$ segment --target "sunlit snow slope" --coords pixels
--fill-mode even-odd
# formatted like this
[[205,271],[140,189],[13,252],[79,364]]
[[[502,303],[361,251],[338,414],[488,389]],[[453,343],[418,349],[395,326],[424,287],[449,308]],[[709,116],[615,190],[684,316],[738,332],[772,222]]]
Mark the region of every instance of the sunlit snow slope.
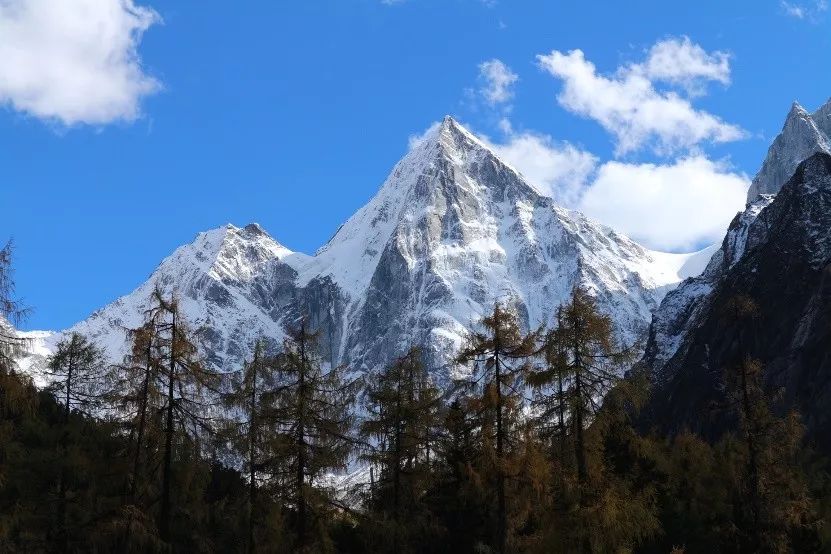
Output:
[[[653,311],[667,292],[683,278],[697,275],[706,264],[713,249],[691,255],[655,253],[577,212],[562,208],[536,190],[473,135],[449,117],[397,164],[375,197],[348,220],[314,256],[293,253],[272,239],[257,224],[239,228],[231,225],[203,233],[163,261],[143,285],[69,329],[88,334],[116,360],[125,353],[124,329],[140,324],[154,286],[179,296],[185,318],[198,334],[203,354],[215,367],[230,370],[240,365],[256,336],[264,335],[278,345],[285,329],[305,315],[319,331],[325,362],[348,365],[356,371],[371,371],[415,345],[423,345],[428,362],[440,381],[454,375],[451,361],[467,332],[497,299],[516,308],[527,327],[551,323],[552,315],[576,284],[586,287],[597,297],[601,309],[613,317],[622,341],[630,345],[643,338]],[[54,346],[57,336],[39,335],[40,352]],[[36,368],[38,355],[26,363]]]

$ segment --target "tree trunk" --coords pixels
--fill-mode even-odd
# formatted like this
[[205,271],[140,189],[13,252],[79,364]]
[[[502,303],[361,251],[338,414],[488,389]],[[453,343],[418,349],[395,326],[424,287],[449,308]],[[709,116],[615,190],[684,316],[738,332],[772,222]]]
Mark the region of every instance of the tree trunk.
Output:
[[140,469],[140,463],[141,451],[146,422],[146,414],[149,390],[149,381],[151,373],[151,345],[148,344],[146,359],[145,375],[142,387],[139,411],[139,419],[137,431],[136,445],[133,462],[133,474],[130,489],[130,498],[131,502],[135,502]]
[[[68,363],[65,397],[64,420],[64,427],[61,438],[61,448],[62,452],[61,471],[59,482],[59,505],[58,509],[59,513],[60,534],[63,552],[69,552],[69,547],[68,527],[67,518],[67,487],[68,473],[66,465],[67,461],[67,452],[69,440],[68,436],[71,410],[70,408],[72,381],[74,369],[74,354],[70,352]],[[71,348],[74,348],[74,336],[72,342]]]
[[305,321],[301,324],[300,339],[300,355],[301,359],[298,383],[298,418],[296,435],[297,449],[296,492],[298,516],[297,529],[299,551],[303,551],[306,544],[306,526],[307,510],[304,486],[305,472],[305,423],[304,419],[306,406],[305,401],[306,388],[305,384],[306,370],[305,335]]
[[498,523],[498,553],[502,554],[506,553],[507,537],[507,517],[504,466],[504,457],[502,407],[501,374],[499,355],[500,344],[499,339],[498,323],[495,332],[495,346],[494,350],[495,364],[496,408],[496,443],[497,465]]
[[169,542],[170,536],[172,459],[174,412],[173,404],[174,400],[174,388],[176,365],[175,347],[176,339],[176,312],[172,311],[172,317],[169,372],[167,398],[167,412],[163,480],[160,529],[162,539]]
[[256,421],[257,408],[256,401],[257,372],[259,368],[259,343],[255,348],[255,356],[253,362],[253,370],[250,401],[251,403],[249,429],[249,488],[248,509],[249,513],[248,530],[248,550],[249,554],[253,554],[256,550],[254,536],[255,500],[256,492],[255,461]]

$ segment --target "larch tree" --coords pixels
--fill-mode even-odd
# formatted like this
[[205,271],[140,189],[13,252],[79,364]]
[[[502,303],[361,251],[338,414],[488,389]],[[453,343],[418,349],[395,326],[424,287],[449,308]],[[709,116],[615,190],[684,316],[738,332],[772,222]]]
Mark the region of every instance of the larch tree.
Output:
[[275,459],[275,471],[288,500],[294,507],[295,551],[302,552],[321,548],[328,540],[323,527],[325,512],[332,503],[329,491],[318,484],[326,472],[345,468],[354,447],[353,429],[354,425],[353,406],[357,381],[346,381],[342,367],[323,368],[317,346],[317,333],[309,331],[304,317],[296,329],[289,330],[278,364],[278,376],[281,385],[275,396],[275,410],[282,436],[281,442],[283,446]]
[[[422,354],[419,348],[413,348],[382,370],[367,386],[365,391],[367,415],[360,425],[360,432],[368,446],[363,458],[373,467],[380,470],[372,485],[368,502],[370,511],[383,517],[381,530],[390,528],[391,533],[382,532],[378,534],[390,536],[386,548],[394,552],[409,552],[418,550],[419,526],[424,517],[423,497],[431,475],[431,451],[440,412],[440,393],[433,384],[422,362]],[[390,520],[391,526],[383,525]]]
[[153,305],[147,315],[147,320],[155,322],[156,340],[159,348],[161,389],[164,396],[164,440],[162,470],[161,503],[159,515],[159,528],[162,539],[168,542],[171,538],[171,521],[176,515],[173,509],[173,460],[177,441],[184,440],[197,445],[201,437],[212,432],[214,420],[210,395],[219,393],[220,375],[205,367],[198,354],[197,348],[186,323],[181,316],[178,302],[175,297],[167,299],[159,288],[153,292]]
[[75,409],[88,414],[97,407],[102,406],[105,381],[105,366],[103,353],[99,347],[83,335],[73,331],[70,336],[58,341],[55,352],[48,358],[48,373],[50,380],[49,388],[64,406],[64,421],[68,422],[71,411]]
[[563,320],[563,306],[557,309],[556,327],[545,333],[540,351],[542,363],[534,365],[529,371],[526,378],[527,383],[534,393],[534,398],[532,404],[534,417],[541,438],[549,444],[550,457],[555,464],[561,481],[564,479],[564,469],[568,435],[568,418],[570,417],[567,394],[572,382],[572,377],[568,354],[568,348]]
[[149,509],[156,501],[160,490],[158,480],[161,446],[164,442],[164,431],[162,414],[165,403],[165,396],[162,390],[163,355],[160,342],[159,325],[163,314],[160,310],[147,313],[143,324],[135,329],[127,329],[126,334],[130,349],[122,364],[111,366],[110,371],[113,391],[111,395],[111,402],[120,415],[119,419],[127,437],[127,466],[129,470],[125,477],[122,493],[122,513],[116,524],[123,529],[122,539],[125,550],[134,545],[158,544],[159,540],[157,525]]
[[624,367],[632,358],[632,349],[619,346],[615,339],[611,320],[607,315],[600,313],[593,297],[584,288],[574,287],[569,301],[563,308],[555,335],[557,343],[554,348],[564,356],[556,363],[564,365],[564,370],[568,377],[569,386],[566,392],[568,411],[571,415],[574,440],[574,454],[576,462],[578,482],[582,487],[587,484],[589,477],[584,431],[605,395],[619,379]]
[[[604,502],[618,502],[625,494],[604,494],[614,482],[602,482],[604,462],[603,442],[605,438],[600,430],[587,436],[587,430],[593,422],[605,396],[618,382],[626,363],[631,359],[631,350],[617,345],[610,317],[600,313],[592,296],[583,288],[575,287],[568,301],[556,313],[556,326],[546,336],[542,346],[543,363],[529,372],[528,381],[535,393],[533,417],[543,437],[556,438],[556,457],[558,480],[552,484],[555,492],[554,504],[546,517],[550,523],[542,536],[541,548],[545,551],[588,552],[600,545],[618,528],[641,528],[604,514]],[[590,450],[594,463],[590,465]]]
[[68,551],[69,523],[67,517],[67,499],[69,475],[68,463],[70,459],[70,417],[74,409],[89,416],[94,408],[102,403],[102,388],[104,377],[104,360],[102,351],[84,336],[74,332],[58,343],[55,352],[48,358],[48,374],[51,381],[49,388],[63,405],[63,429],[57,446],[62,469],[58,485],[58,526],[57,533],[64,544],[63,550]]
[[518,415],[523,400],[524,375],[529,369],[529,359],[537,352],[538,332],[523,333],[516,313],[496,301],[493,311],[481,320],[482,330],[471,333],[467,344],[458,355],[457,362],[470,369],[470,376],[465,380],[470,393],[466,401],[471,402],[471,409],[478,414],[483,425],[482,434],[483,445],[490,454],[497,498],[496,502],[495,525],[496,534],[494,547],[501,554],[508,551],[508,520],[507,479],[516,475],[515,459]]
[[30,380],[16,374],[16,359],[26,347],[26,342],[18,336],[11,324],[21,322],[28,311],[14,298],[15,285],[12,262],[13,252],[13,245],[10,240],[0,251],[0,490],[4,485],[6,473],[5,468],[5,444],[10,441],[16,418],[23,414],[31,412],[35,403],[34,389]]
[[732,356],[723,371],[723,383],[728,407],[738,415],[742,446],[738,459],[743,461],[736,496],[738,518],[739,542],[746,551],[771,552],[785,551],[804,541],[811,542],[819,525],[814,506],[809,497],[805,482],[805,476],[797,464],[802,447],[804,430],[799,415],[794,411],[781,418],[771,410],[774,394],[765,389],[763,364],[755,355],[756,334],[762,321],[758,304],[750,297],[740,294],[729,297],[723,305],[720,322],[734,338]]
[[[231,390],[224,395],[224,403],[230,411],[230,417],[225,426],[224,433],[230,441],[233,450],[245,460],[243,468],[247,481],[247,526],[246,551],[251,554],[261,550],[258,529],[268,527],[261,513],[258,497],[259,489],[271,478],[267,468],[279,450],[280,441],[279,422],[276,418],[275,402],[281,387],[277,377],[276,359],[266,354],[264,339],[258,339],[254,345],[252,355],[240,372],[232,377]],[[274,547],[275,537],[270,537],[270,548]]]

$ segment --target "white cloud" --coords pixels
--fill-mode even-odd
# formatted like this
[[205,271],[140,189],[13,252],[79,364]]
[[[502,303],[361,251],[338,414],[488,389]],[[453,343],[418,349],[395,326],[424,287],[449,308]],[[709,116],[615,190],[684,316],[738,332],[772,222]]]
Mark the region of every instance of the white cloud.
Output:
[[515,133],[511,131],[506,141],[500,144],[492,143],[491,146],[500,157],[516,169],[533,185],[542,193],[553,198],[562,205],[573,206],[577,201],[586,182],[595,169],[598,159],[592,154],[582,150],[567,142],[556,141],[549,136],[531,132]]
[[680,159],[669,165],[641,164],[630,164],[613,161],[602,165],[577,206],[581,211],[613,227],[634,239],[652,248],[675,251],[687,251],[721,240],[732,217],[743,209],[749,181],[747,176],[732,172],[726,164],[715,162],[699,155]]
[[492,59],[479,64],[479,79],[483,86],[478,90],[487,103],[492,106],[509,102],[514,97],[513,86],[519,78],[508,66],[498,59]]
[[821,14],[828,10],[828,0],[815,0],[811,2],[789,2],[786,0],[781,0],[780,4],[785,14],[798,19],[804,19],[817,20]]
[[[654,86],[652,78],[672,81],[708,79],[715,73],[720,78],[727,78],[718,73],[718,56],[714,57],[715,64],[704,61],[693,46],[685,47],[683,41],[669,44],[665,42],[650,58],[653,68],[637,64],[621,67],[612,77],[598,74],[595,65],[586,60],[582,50],[574,50],[565,54],[556,50],[547,55],[536,56],[541,67],[565,83],[557,100],[565,109],[595,120],[616,138],[616,154],[622,155],[648,145],[658,154],[667,154],[692,148],[705,141],[724,142],[736,140],[743,137],[744,133],[739,127],[725,122],[711,114],[694,108],[689,100],[674,91],[660,91]],[[694,64],[672,71],[664,65],[669,59]],[[663,75],[659,78],[650,75],[650,71]]]
[[557,141],[547,135],[530,132],[515,133],[509,127],[507,139],[498,143],[485,140],[501,158],[515,168],[541,192],[564,206],[577,209],[653,249],[673,251],[690,251],[721,239],[730,221],[744,206],[749,181],[746,175],[733,172],[727,164],[712,161],[701,155],[688,156],[667,164],[634,164],[612,161],[601,164],[596,156],[565,141]]
[[719,51],[708,53],[700,46],[694,43],[687,37],[665,39],[656,43],[650,48],[646,62],[640,65],[631,66],[633,71],[642,71],[646,77],[654,81],[663,81],[682,86],[689,92],[693,94],[701,94],[704,90],[704,84],[708,81],[715,81],[726,85],[730,84],[730,70],[729,61],[730,57],[727,53]]
[[796,4],[792,4],[783,0],[781,3],[781,5],[787,15],[800,19],[804,19],[806,13],[806,9],[802,6]]
[[140,115],[140,99],[160,89],[160,83],[143,71],[137,49],[143,33],[161,18],[151,9],[135,5],[132,0],[0,0],[0,103],[40,118],[68,125],[83,123],[97,125],[121,120],[132,121]]
[[435,134],[441,125],[441,121],[435,121],[429,125],[427,129],[420,133],[410,134],[408,141],[408,149],[411,150],[417,146],[427,138]]

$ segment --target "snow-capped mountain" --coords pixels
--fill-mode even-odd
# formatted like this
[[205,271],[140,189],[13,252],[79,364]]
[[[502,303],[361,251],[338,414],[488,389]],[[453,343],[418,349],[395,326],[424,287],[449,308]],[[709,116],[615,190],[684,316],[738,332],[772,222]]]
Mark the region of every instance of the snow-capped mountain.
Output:
[[[368,372],[406,351],[412,345],[423,345],[429,363],[441,380],[453,374],[451,361],[469,329],[498,299],[515,307],[527,327],[550,323],[553,313],[575,285],[586,286],[597,298],[602,309],[613,317],[624,343],[631,344],[642,338],[654,310],[667,291],[683,278],[699,273],[712,251],[689,255],[655,253],[579,213],[562,208],[528,184],[523,177],[449,116],[398,163],[375,197],[349,219],[313,257],[289,251],[253,224],[240,229],[231,225],[199,234],[194,242],[180,248],[163,261],[143,285],[69,329],[90,335],[117,361],[125,352],[124,329],[140,324],[154,286],[178,295],[185,319],[198,334],[203,353],[216,368],[233,369],[245,358],[255,337],[263,335],[278,343],[285,329],[305,315],[319,332],[325,361]],[[56,335],[44,339],[47,348],[58,340]]]
[[794,101],[781,132],[773,142],[760,170],[753,180],[748,192],[747,203],[752,204],[763,195],[776,194],[782,186],[793,174],[798,164],[817,152],[831,153],[831,98],[830,100],[811,115],[798,103]]
[[[650,408],[651,423],[670,432],[677,432],[686,428],[713,438],[732,426],[732,410],[713,410],[714,406],[726,406],[722,376],[724,370],[742,349],[760,361],[761,375],[768,390],[775,391],[773,408],[782,413],[795,409],[799,411],[817,448],[828,452],[831,427],[831,360],[828,355],[828,341],[831,334],[831,282],[828,277],[831,266],[831,155],[817,153],[800,164],[794,174],[767,206],[743,220],[737,219],[731,229],[747,236],[742,255],[723,266],[723,271],[717,275],[709,267],[705,278],[686,282],[665,300],[655,319],[662,322],[661,315],[680,306],[675,300],[692,287],[706,287],[707,291],[692,306],[676,312],[683,313],[685,331],[676,337],[671,355],[652,360],[656,369],[656,390]],[[759,313],[753,322],[725,323],[724,308],[737,295],[747,296],[755,302]],[[647,350],[647,360],[655,352]]]
[[773,200],[786,181],[791,178],[800,163],[815,153],[831,154],[831,99],[813,114],[809,114],[797,103],[793,104],[781,132],[770,146],[761,169],[754,178],[748,194],[748,204],[744,212],[737,215],[731,223],[720,248],[714,252],[705,270],[699,275],[687,279],[665,297],[655,314],[650,329],[644,360],[651,367],[659,382],[671,378],[672,370],[666,368],[668,362],[678,351],[686,337],[694,333],[700,316],[707,311],[713,296],[713,292],[726,275],[742,258],[747,251],[757,246],[760,240],[759,231],[762,227],[753,225],[759,215]]

